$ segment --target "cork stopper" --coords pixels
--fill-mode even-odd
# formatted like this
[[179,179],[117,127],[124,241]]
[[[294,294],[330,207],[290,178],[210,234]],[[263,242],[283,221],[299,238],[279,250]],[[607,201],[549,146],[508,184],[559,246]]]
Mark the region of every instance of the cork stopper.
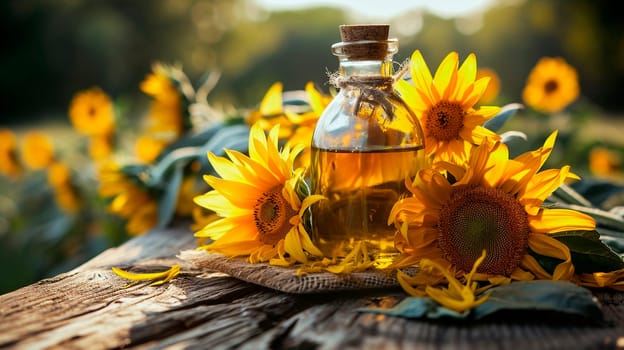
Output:
[[371,25],[340,25],[339,28],[342,42],[335,45],[342,47],[344,54],[352,60],[380,60],[385,58],[388,53],[388,45],[389,25],[385,24],[375,24]]
[[374,25],[340,25],[339,28],[342,42],[351,42],[363,40],[367,40],[384,41],[388,39],[389,31],[389,25],[384,24]]

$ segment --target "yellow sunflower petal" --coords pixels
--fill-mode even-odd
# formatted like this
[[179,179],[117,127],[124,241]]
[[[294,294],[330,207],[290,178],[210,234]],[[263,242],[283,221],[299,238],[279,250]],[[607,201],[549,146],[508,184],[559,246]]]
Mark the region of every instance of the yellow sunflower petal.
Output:
[[148,273],[135,273],[122,270],[116,267],[112,267],[112,271],[117,275],[125,279],[133,281],[155,281],[150,285],[158,285],[163,284],[169,281],[179,274],[180,270],[180,264],[174,264],[168,270],[160,272]]
[[212,152],[208,152],[207,156],[210,163],[216,172],[220,177],[235,181],[241,182],[246,180],[241,174],[238,170],[236,166],[229,160],[223,157],[216,156]]
[[244,241],[242,240],[234,242],[225,243],[219,240],[209,244],[198,247],[198,249],[212,251],[216,252],[232,257],[249,255],[254,253],[257,249],[263,245],[262,243],[256,240]]
[[428,105],[422,101],[423,99],[419,98],[419,94],[413,85],[408,82],[404,80],[400,80],[395,83],[395,88],[399,94],[404,100],[408,102],[411,108],[415,111],[423,111],[427,109]]
[[283,179],[276,176],[266,169],[264,165],[254,159],[248,157],[239,151],[231,150],[226,150],[226,153],[231,160],[238,165],[237,169],[248,182],[252,182],[263,187],[271,187],[277,185]]
[[543,233],[552,233],[575,230],[595,230],[595,220],[591,217],[585,214],[569,209],[552,209],[544,208],[536,215],[528,218],[530,228],[532,232]]
[[513,159],[514,160],[525,163],[527,167],[529,167],[534,170],[533,174],[534,173],[543,166],[546,161],[549,157],[554,147],[554,144],[559,131],[555,130],[549,136],[545,141],[542,147],[536,150],[527,152]]
[[439,94],[439,98],[443,100],[448,100],[451,94],[454,90],[457,82],[457,70],[459,58],[457,52],[450,52],[443,60],[436,71],[433,82],[436,89]]
[[428,101],[433,101],[433,96],[428,92],[432,89],[433,79],[431,73],[420,51],[416,50],[411,56],[410,67],[412,78],[418,91],[421,91],[429,93],[426,95]]
[[280,82],[275,82],[267,91],[260,104],[259,111],[264,115],[269,115],[280,114],[283,109],[283,103],[282,96],[283,84]]
[[514,280],[521,281],[525,281],[534,280],[535,276],[530,272],[522,270],[521,268],[517,268],[511,275],[510,277]]
[[269,261],[275,256],[277,255],[277,247],[269,245],[261,245],[249,255],[248,261],[253,264],[258,263]]
[[318,257],[322,257],[323,255],[319,248],[316,247],[309,236],[304,227],[302,223],[298,225],[298,230],[297,234],[299,235],[299,239],[304,250],[314,256]]
[[483,296],[477,300],[476,293],[476,284],[471,283],[471,277],[485,258],[485,251],[480,258],[475,261],[471,273],[467,274],[465,284],[463,284],[453,276],[450,271],[439,265],[433,261],[426,259],[421,260],[421,265],[425,266],[429,265],[443,274],[448,283],[448,288],[436,287],[429,285],[425,288],[425,293],[434,300],[440,304],[448,308],[458,312],[463,312],[479,305],[487,300],[488,295]]
[[422,286],[426,284],[414,284],[410,282],[410,276],[402,271],[398,270],[396,278],[400,285],[407,294],[414,296],[425,296],[424,288],[416,288],[413,286]]
[[267,162],[268,155],[266,150],[267,148],[267,143],[264,131],[259,123],[254,123],[250,129],[248,151],[250,158],[255,160],[266,166]]
[[[203,228],[195,233],[195,237],[204,237],[223,242],[241,240],[252,240],[256,239],[258,234],[253,222],[253,218],[250,216],[248,217],[227,217],[216,220],[209,223]],[[237,235],[227,235],[228,233],[236,230]]]
[[200,206],[215,212],[220,216],[238,216],[252,213],[251,212],[251,209],[248,209],[235,206],[217,191],[213,190],[201,195],[199,195],[193,198],[193,202]]
[[295,228],[293,228],[287,233],[284,241],[284,245],[285,251],[291,255],[296,261],[303,263],[307,263],[308,259],[304,251],[302,242],[301,241],[301,235],[299,235],[299,231]]
[[526,254],[522,258],[520,266],[525,269],[529,271],[538,279],[552,279],[552,275],[545,270],[539,263],[535,258],[530,255]]
[[226,199],[236,206],[250,208],[255,204],[257,199],[260,195],[262,193],[260,189],[251,184],[244,182],[233,181],[216,177],[211,175],[207,175],[203,177],[207,184],[215,190],[219,191]]
[[519,194],[520,201],[525,198],[544,200],[568,178],[570,174],[570,166],[565,166],[560,169],[551,169],[543,171],[533,176],[527,185],[524,191]]
[[438,232],[436,229],[429,227],[419,227],[408,231],[406,237],[410,246],[415,249],[423,248],[434,243],[437,239]]
[[568,247],[561,242],[547,235],[533,233],[529,235],[528,242],[528,246],[534,251],[539,254],[563,260],[563,262],[557,265],[552,278],[555,280],[570,280],[574,273],[574,266],[571,260],[571,255]]
[[464,61],[459,69],[458,73],[458,77],[457,88],[450,97],[453,100],[463,100],[463,96],[459,96],[459,94],[468,89],[471,84],[475,81],[477,70],[476,55],[471,52]]
[[579,274],[578,279],[578,283],[583,286],[593,288],[603,288],[607,287],[619,291],[624,291],[624,269],[614,270],[616,271],[605,272],[601,272],[587,273]]

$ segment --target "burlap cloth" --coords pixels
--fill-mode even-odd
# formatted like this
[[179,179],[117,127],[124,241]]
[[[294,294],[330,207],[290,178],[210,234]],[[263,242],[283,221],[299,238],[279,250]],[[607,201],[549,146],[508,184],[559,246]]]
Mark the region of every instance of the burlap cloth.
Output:
[[266,263],[251,264],[247,262],[245,258],[230,258],[224,255],[200,250],[186,250],[179,253],[178,257],[193,264],[197,269],[221,272],[241,280],[284,292],[301,294],[356,290],[388,288],[399,286],[394,274],[372,269],[368,271],[339,275],[326,272],[308,274],[301,276],[296,275],[296,267],[288,268],[273,266]]

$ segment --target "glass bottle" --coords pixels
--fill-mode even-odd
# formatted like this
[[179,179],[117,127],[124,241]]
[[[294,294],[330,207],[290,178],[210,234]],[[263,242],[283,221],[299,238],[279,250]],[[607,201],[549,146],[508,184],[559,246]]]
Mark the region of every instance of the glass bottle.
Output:
[[413,178],[424,158],[424,139],[421,127],[416,117],[393,89],[393,56],[398,50],[398,39],[388,39],[389,25],[341,25],[340,29],[342,41],[332,45],[332,51],[339,59],[339,73],[332,81],[340,90],[318,120],[313,136],[311,147],[310,181],[312,193],[324,195],[327,199],[317,202],[312,208],[312,222],[313,240],[326,256],[339,256],[351,250],[359,240],[365,242],[368,251],[374,253],[378,262],[389,261],[398,253],[394,247],[395,228],[387,223],[391,208],[402,197],[410,195],[405,186],[406,178]]

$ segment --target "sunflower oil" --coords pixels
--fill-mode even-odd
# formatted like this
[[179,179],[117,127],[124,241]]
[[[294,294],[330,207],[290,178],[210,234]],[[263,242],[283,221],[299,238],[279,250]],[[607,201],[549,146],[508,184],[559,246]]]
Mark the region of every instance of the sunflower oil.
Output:
[[314,238],[317,245],[326,256],[336,255],[343,251],[350,251],[358,241],[364,241],[367,245],[367,249],[375,254],[377,259],[390,258],[395,255],[394,242],[395,227],[387,223],[393,205],[403,196],[409,194],[405,185],[405,180],[414,176],[420,162],[425,155],[422,146],[396,150],[392,149],[357,151],[335,150],[312,148],[312,163],[317,165],[311,168],[311,181],[316,193],[324,195],[327,199],[317,203],[313,209],[312,222]]

